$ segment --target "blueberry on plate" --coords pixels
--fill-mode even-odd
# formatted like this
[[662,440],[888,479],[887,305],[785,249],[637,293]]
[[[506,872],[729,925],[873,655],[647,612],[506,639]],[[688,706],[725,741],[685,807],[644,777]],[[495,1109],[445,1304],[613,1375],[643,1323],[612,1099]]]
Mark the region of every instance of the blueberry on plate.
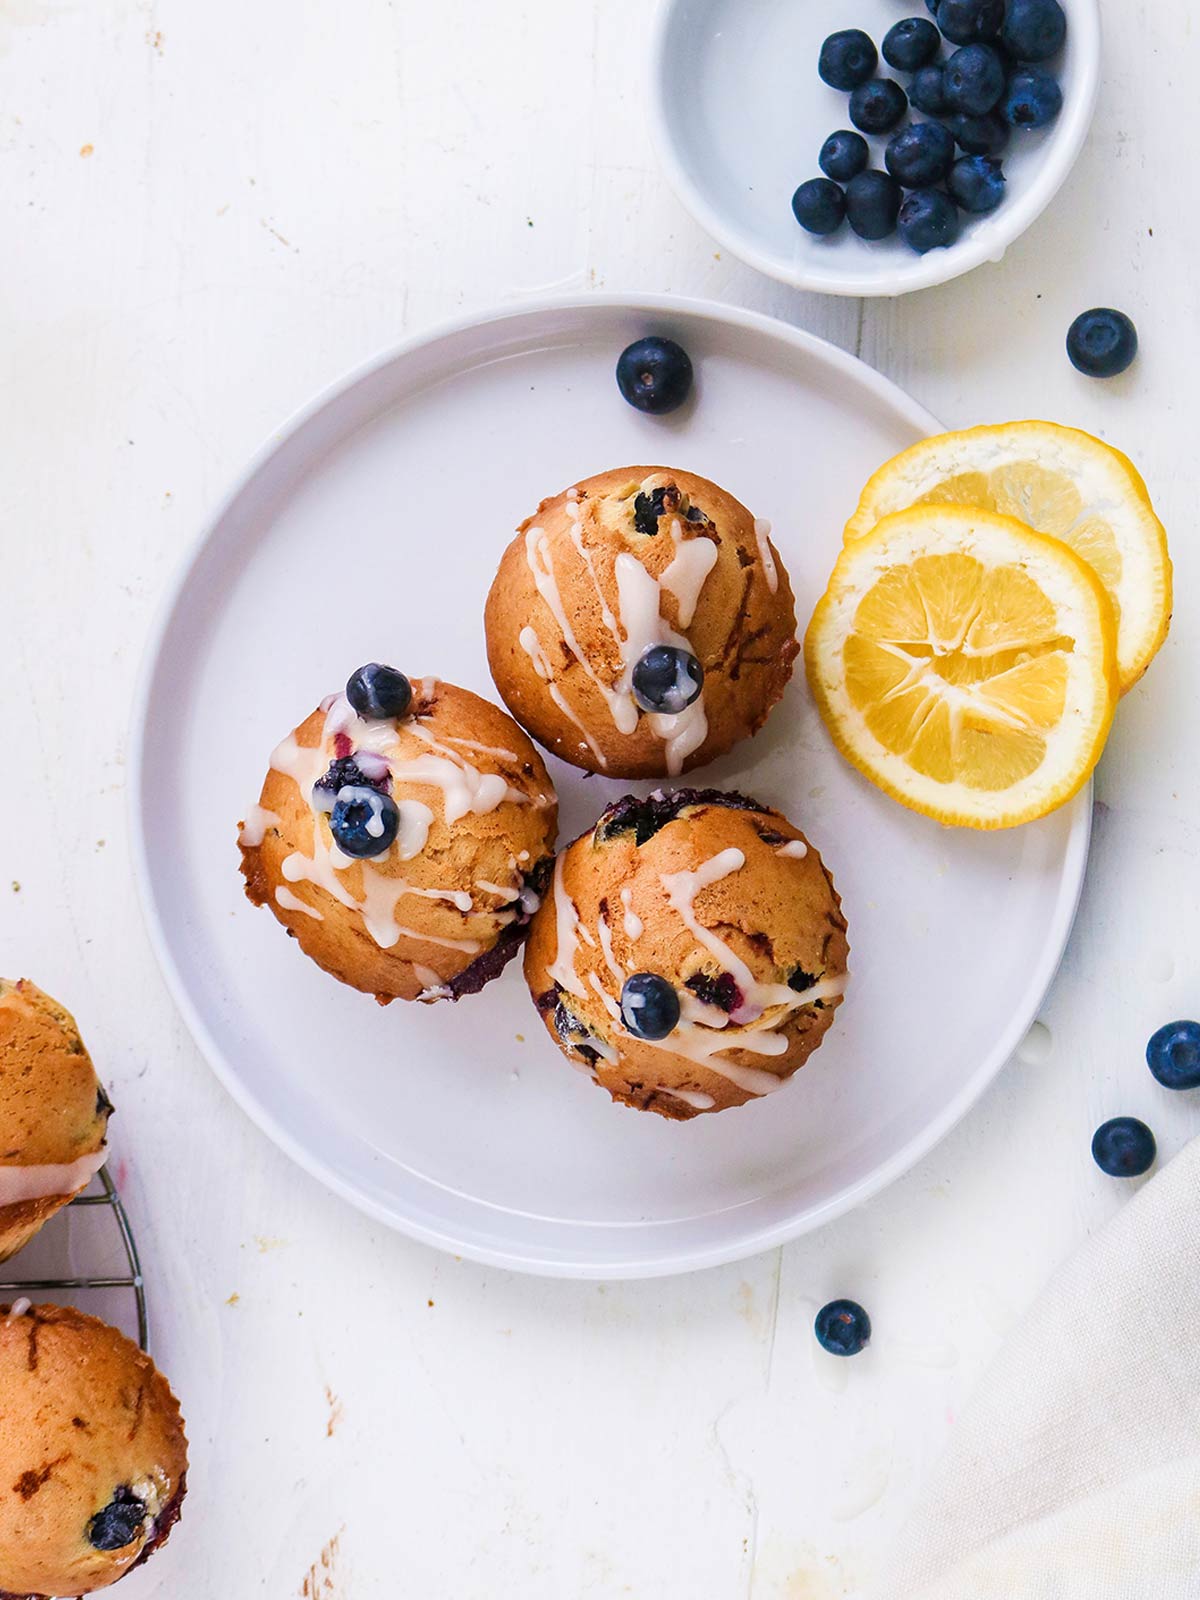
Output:
[[1069,357],[1076,369],[1087,376],[1098,378],[1111,378],[1123,373],[1132,363],[1138,351],[1138,338],[1135,326],[1126,314],[1111,308],[1094,308],[1083,313],[1074,320],[1068,332],[1066,344]]
[[953,164],[947,182],[947,188],[951,196],[962,210],[975,215],[987,214],[996,209],[1004,199],[1006,183],[1001,162],[997,158],[979,155],[969,156],[962,157]]
[[1184,1020],[1169,1023],[1158,1029],[1149,1040],[1146,1050],[1147,1063],[1155,1079],[1163,1086],[1172,1090],[1188,1090],[1200,1087],[1200,1023]]
[[1045,127],[1056,118],[1062,107],[1062,91],[1056,79],[1047,72],[1034,68],[1017,72],[1010,78],[1005,92],[1000,102],[1000,111],[1005,120],[1015,127],[1030,129]]
[[895,69],[906,72],[914,72],[934,59],[940,50],[941,41],[938,28],[926,18],[911,17],[895,23],[883,39],[881,50],[884,60]]
[[940,0],[936,16],[940,31],[951,43],[964,44],[995,39],[999,33],[1005,16],[1005,0]]
[[966,154],[996,156],[1002,155],[1010,142],[1012,127],[994,111],[981,116],[958,115],[950,118],[948,124],[954,133],[957,142]]
[[849,1299],[839,1299],[826,1304],[817,1314],[814,1325],[815,1336],[822,1348],[834,1355],[848,1357],[860,1353],[870,1341],[871,1325],[868,1314],[861,1305]]
[[853,179],[846,187],[846,215],[851,228],[861,238],[872,241],[881,240],[895,232],[902,196],[901,186],[890,174],[874,169],[869,169]]
[[838,184],[827,177],[809,179],[797,188],[792,199],[792,209],[797,222],[810,233],[820,236],[830,235],[839,229],[845,218],[845,196]]
[[899,84],[889,79],[877,79],[856,87],[850,95],[849,116],[855,127],[867,134],[882,134],[894,128],[904,116],[908,102],[905,92]]
[[952,132],[940,122],[931,121],[908,125],[893,136],[886,147],[884,160],[887,170],[903,187],[914,189],[932,186],[945,180],[954,161],[955,141]]
[[849,91],[867,82],[874,72],[878,61],[876,48],[869,35],[859,29],[846,29],[834,33],[827,37],[821,47],[817,71],[824,82],[835,89]]
[[898,228],[901,238],[917,253],[924,254],[934,249],[952,246],[959,238],[960,224],[957,206],[947,194],[935,189],[919,189],[908,195],[901,207],[898,217]]
[[1131,1117],[1117,1117],[1102,1124],[1095,1132],[1092,1143],[1092,1154],[1097,1164],[1107,1175],[1126,1178],[1140,1176],[1150,1168],[1156,1157],[1156,1143],[1153,1133],[1143,1122]]
[[632,677],[633,697],[640,708],[648,713],[679,714],[695,701],[702,691],[705,671],[698,659],[688,651],[673,646],[659,645],[649,648],[634,666]]
[[685,350],[672,339],[657,337],[646,337],[628,346],[619,357],[616,369],[617,383],[623,398],[636,409],[650,414],[661,415],[677,410],[687,399],[693,383],[693,366]]
[[370,663],[357,669],[347,682],[345,692],[352,709],[362,718],[372,720],[398,719],[404,717],[410,708],[412,697],[411,684],[406,676],[392,667],[377,663]]
[[630,975],[623,984],[620,1001],[621,1019],[628,1032],[637,1038],[653,1041],[664,1039],[676,1028],[680,1015],[679,996],[673,985],[659,974],[641,972]]
[[1009,0],[1000,38],[1005,48],[1014,59],[1026,62],[1041,62],[1056,54],[1064,43],[1067,31],[1067,20],[1059,0]]
[[989,45],[978,43],[964,46],[953,53],[945,65],[944,74],[945,95],[953,111],[979,117],[994,109],[1004,95],[1006,83],[1004,64],[998,52]]
[[395,839],[399,824],[399,810],[391,798],[371,787],[347,785],[339,792],[329,819],[330,830],[338,847],[345,855],[358,859],[372,858],[384,854]]
[[841,183],[845,183],[865,169],[869,160],[869,147],[862,135],[851,130],[837,130],[829,135],[822,146],[819,157],[819,165],[827,177]]
[[945,93],[944,66],[935,63],[923,67],[912,77],[908,90],[910,103],[917,110],[930,117],[941,117],[948,113],[951,109]]

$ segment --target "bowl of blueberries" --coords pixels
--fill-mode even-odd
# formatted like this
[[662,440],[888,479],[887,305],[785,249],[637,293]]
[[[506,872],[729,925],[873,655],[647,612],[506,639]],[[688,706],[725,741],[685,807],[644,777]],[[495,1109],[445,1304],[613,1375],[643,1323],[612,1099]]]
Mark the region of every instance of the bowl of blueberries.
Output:
[[894,295],[944,282],[1003,254],[1053,199],[1079,154],[1091,120],[1099,84],[1100,30],[1097,0],[709,0],[663,0],[656,24],[650,100],[655,137],[668,177],[683,203],[715,238],[755,268],[796,287],[845,295]]

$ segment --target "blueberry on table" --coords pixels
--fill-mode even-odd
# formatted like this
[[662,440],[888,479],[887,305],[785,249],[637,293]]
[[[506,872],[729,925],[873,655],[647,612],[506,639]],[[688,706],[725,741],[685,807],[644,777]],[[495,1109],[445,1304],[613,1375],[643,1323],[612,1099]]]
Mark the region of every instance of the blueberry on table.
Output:
[[1011,126],[994,111],[981,116],[958,115],[950,118],[948,124],[954,133],[956,141],[966,154],[975,155],[999,156],[1006,150],[1011,138]]
[[412,697],[411,685],[407,677],[392,667],[377,663],[370,663],[357,669],[347,682],[345,692],[351,707],[361,718],[373,720],[399,719],[405,716],[410,708]]
[[698,659],[688,651],[673,646],[659,645],[647,649],[635,665],[632,674],[633,697],[640,708],[646,712],[678,715],[696,700],[703,688],[704,670]]
[[941,117],[951,110],[945,93],[944,68],[941,64],[931,64],[921,68],[911,79],[908,90],[910,103],[917,110],[930,117]]
[[792,199],[792,209],[797,222],[810,233],[821,236],[831,235],[843,224],[846,210],[844,193],[837,183],[826,177],[807,180],[796,189]]
[[940,31],[951,43],[964,44],[995,39],[999,33],[1005,16],[1005,0],[940,0],[936,16]]
[[1118,1117],[1105,1122],[1095,1132],[1092,1143],[1092,1154],[1098,1166],[1109,1176],[1126,1178],[1140,1176],[1150,1168],[1156,1157],[1156,1143],[1153,1133],[1143,1122],[1131,1117]]
[[1026,62],[1041,62],[1056,54],[1066,40],[1067,20],[1059,0],[1009,0],[1000,38],[1005,48],[1013,58]]
[[372,858],[383,854],[388,850],[396,836],[399,824],[399,810],[390,797],[370,787],[348,785],[340,790],[329,818],[330,830],[337,846],[345,855],[358,859]]
[[902,196],[901,185],[889,174],[872,168],[856,176],[846,187],[846,215],[851,228],[861,238],[872,241],[881,240],[895,232]]
[[815,1336],[822,1348],[834,1355],[848,1357],[860,1353],[870,1341],[871,1327],[869,1316],[862,1306],[852,1300],[840,1299],[826,1304],[817,1314],[814,1325]]
[[882,54],[885,61],[896,70],[913,73],[934,59],[940,50],[941,41],[938,28],[926,18],[912,17],[897,22],[887,33],[882,44]]
[[850,96],[849,107],[850,121],[862,132],[870,134],[882,134],[894,128],[904,116],[908,102],[903,88],[892,79],[876,79],[855,88]]
[[878,60],[876,48],[869,35],[859,29],[846,29],[834,33],[827,37],[821,47],[817,71],[824,82],[835,89],[849,91],[866,82],[873,76]]
[[953,111],[972,116],[984,115],[996,107],[1005,93],[1006,79],[1004,64],[998,52],[987,44],[969,44],[955,51],[945,65],[944,74],[945,95]]
[[939,122],[925,122],[908,125],[893,136],[885,150],[885,164],[888,172],[904,187],[914,189],[932,186],[945,180],[954,161],[955,141],[952,132]]
[[980,155],[962,157],[953,164],[947,182],[947,190],[962,210],[975,215],[987,214],[996,209],[1004,199],[1006,183],[1001,162],[997,158]]
[[898,228],[901,238],[916,252],[924,254],[934,249],[952,246],[959,238],[960,224],[957,206],[947,194],[935,189],[919,189],[910,194],[901,206],[898,218]]
[[685,350],[672,339],[648,336],[628,346],[619,357],[616,369],[617,383],[623,398],[635,408],[648,414],[663,415],[678,409],[687,399],[693,383],[693,366]]
[[866,168],[869,160],[869,147],[862,135],[851,130],[837,130],[829,135],[822,146],[819,157],[819,164],[823,173],[829,178],[841,183],[847,182]]
[[1037,68],[1016,72],[1009,80],[1007,88],[1000,102],[1001,115],[1014,127],[1032,129],[1046,126],[1056,118],[1062,107],[1062,92],[1057,80],[1050,74]]
[[1200,1023],[1184,1020],[1169,1023],[1158,1029],[1149,1040],[1146,1050],[1147,1063],[1155,1079],[1163,1086],[1172,1090],[1188,1090],[1200,1087]]
[[637,1038],[653,1041],[664,1039],[676,1028],[680,1015],[679,996],[672,984],[658,974],[642,972],[632,974],[623,984],[620,1002],[621,1019],[628,1032]]
[[1066,341],[1068,355],[1076,369],[1087,376],[1098,378],[1111,378],[1123,373],[1134,361],[1138,348],[1138,338],[1135,326],[1128,316],[1112,308],[1094,308],[1083,313],[1071,324]]

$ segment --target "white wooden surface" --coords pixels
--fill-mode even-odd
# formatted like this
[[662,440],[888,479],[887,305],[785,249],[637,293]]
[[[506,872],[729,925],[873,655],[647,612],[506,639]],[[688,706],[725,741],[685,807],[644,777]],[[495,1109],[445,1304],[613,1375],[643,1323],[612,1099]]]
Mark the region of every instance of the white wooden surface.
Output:
[[[676,206],[657,174],[638,107],[648,0],[204,0],[0,0],[0,201],[3,205],[0,650],[7,776],[0,786],[0,970],[28,973],[74,1006],[119,1108],[113,1144],[151,1279],[156,1351],[186,1403],[193,1442],[193,1495],[171,1549],[121,1590],[126,1597],[319,1596],[323,1600],[564,1600],[571,1596],[819,1600],[860,1593],[996,1345],[1055,1265],[1123,1200],[1088,1157],[1093,1125],[1116,1111],[1146,1115],[1168,1156],[1200,1127],[1200,1106],[1157,1090],[1139,1060],[1154,1025],[1200,1009],[1195,629],[1194,423],[1200,211],[1180,203],[1179,166],[1196,146],[1198,43],[1185,8],[1106,0],[1106,74],[1098,118],[1085,156],[1058,203],[1001,265],[896,304],[819,301],[776,287],[723,256]],[[133,679],[153,608],[182,549],[251,450],[314,390],[404,332],[497,298],[591,286],[694,292],[769,310],[858,351],[952,424],[1044,413],[1109,435],[1142,464],[1172,535],[1179,587],[1174,636],[1146,682],[1127,699],[1102,768],[1092,870],[1068,960],[1045,1009],[1047,1057],[1013,1064],[962,1128],[908,1178],[863,1211],[776,1254],[680,1281],[602,1286],[527,1280],[453,1261],[375,1228],[290,1166],[221,1093],[172,1011],[142,930],[128,871],[124,758]],[[1104,387],[1075,376],[1061,350],[1071,316],[1095,302],[1120,304],[1138,320],[1144,352],[1130,376]],[[862,1298],[877,1323],[873,1350],[839,1367],[815,1362],[810,1317],[835,1292]]]

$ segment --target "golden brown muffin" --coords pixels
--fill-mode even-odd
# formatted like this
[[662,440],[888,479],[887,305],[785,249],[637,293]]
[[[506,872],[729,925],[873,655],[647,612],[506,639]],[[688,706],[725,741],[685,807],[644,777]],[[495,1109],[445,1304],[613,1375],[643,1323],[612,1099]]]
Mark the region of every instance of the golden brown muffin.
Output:
[[722,488],[692,473],[636,465],[599,474],[543,502],[507,548],[487,599],[485,618],[488,658],[495,685],[514,716],[542,744],[574,766],[616,777],[672,776],[712,760],[757,731],[784,690],[797,652],[794,603],[786,570],[769,540],[769,528]]
[[[819,1045],[845,992],[848,946],[839,897],[819,855],[784,816],[734,792],[685,789],[613,802],[593,828],[558,855],[552,884],[533,925],[525,957],[525,977],[547,1028],[564,1053],[620,1102],[678,1120],[742,1104],[780,1088]],[[649,973],[661,997],[659,1036],[647,1037],[632,992]]]
[[[387,1003],[395,998],[431,1001],[476,993],[517,953],[550,871],[557,821],[556,796],[542,760],[528,738],[502,710],[466,690],[429,677],[414,683],[411,707],[402,718],[362,718],[343,694],[331,696],[275,750],[258,805],[242,826],[240,840],[247,895],[257,905],[267,905],[308,955],[334,977]],[[364,787],[388,798],[399,813],[398,831],[385,853],[358,860],[340,849],[330,828],[337,797]]]
[[27,1244],[46,1221],[83,1189],[104,1163],[107,1121],[112,1109],[70,1013],[28,980],[0,980],[0,1262]]
[[0,1311],[0,1600],[42,1600],[46,1597],[88,1594],[111,1585],[163,1544],[178,1518],[186,1489],[187,1447],[178,1401],[147,1355],[115,1329],[75,1309],[21,1302]]

